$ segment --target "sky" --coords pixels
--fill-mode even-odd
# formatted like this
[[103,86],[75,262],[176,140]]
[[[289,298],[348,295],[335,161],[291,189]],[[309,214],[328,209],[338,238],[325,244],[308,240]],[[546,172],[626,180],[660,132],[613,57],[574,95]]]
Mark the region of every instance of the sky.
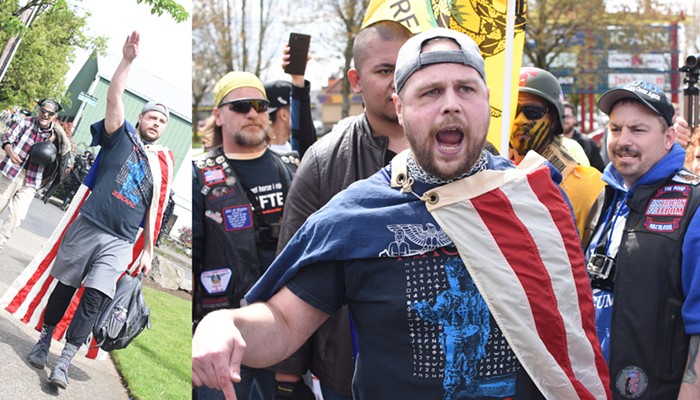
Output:
[[[136,0],[105,1],[101,0],[69,0],[69,4],[76,4],[80,9],[89,11],[91,15],[88,19],[88,34],[108,36],[108,53],[121,57],[123,44],[130,33],[136,29],[140,34],[140,50],[139,55],[134,62],[135,66],[160,77],[164,80],[188,92],[191,92],[191,24],[190,20],[178,24],[166,13],[160,16],[150,14],[150,7],[145,4],[138,4]],[[182,225],[191,226],[191,171],[186,161],[179,170],[173,184],[176,206],[174,214],[179,215],[171,234],[175,236]],[[71,82],[88,57],[90,53],[80,50],[76,54],[76,60],[66,76],[66,83]],[[175,0],[190,12],[192,0]]]
[[[80,9],[89,11],[91,15],[88,19],[88,34],[108,36],[108,52],[120,57],[125,38],[136,29],[140,34],[140,54],[133,64],[159,77],[186,91],[191,91],[191,24],[189,20],[178,24],[166,13],[160,16],[150,14],[150,7],[145,4],[138,4],[136,0],[122,0],[109,2],[102,0],[73,0],[73,4],[77,4]],[[81,50],[77,54],[76,63],[67,76],[67,80],[71,80],[90,54]],[[177,0],[186,10],[191,10],[191,0]]]

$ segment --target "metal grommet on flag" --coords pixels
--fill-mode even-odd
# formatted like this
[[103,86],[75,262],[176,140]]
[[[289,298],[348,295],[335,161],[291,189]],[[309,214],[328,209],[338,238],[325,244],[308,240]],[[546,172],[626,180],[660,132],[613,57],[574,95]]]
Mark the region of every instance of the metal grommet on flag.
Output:
[[430,204],[433,205],[437,204],[439,200],[439,197],[437,193],[430,193],[426,201]]
[[404,173],[399,173],[396,177],[396,183],[400,184],[398,185],[403,185],[405,182],[407,177],[406,176]]

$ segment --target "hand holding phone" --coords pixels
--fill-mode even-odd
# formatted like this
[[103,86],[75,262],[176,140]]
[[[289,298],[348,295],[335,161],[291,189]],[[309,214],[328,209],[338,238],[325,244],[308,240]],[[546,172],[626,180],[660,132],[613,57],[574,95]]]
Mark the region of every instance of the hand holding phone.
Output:
[[304,75],[306,67],[311,36],[306,34],[296,33],[290,33],[288,45],[289,47],[289,62],[284,69],[285,72],[291,75]]

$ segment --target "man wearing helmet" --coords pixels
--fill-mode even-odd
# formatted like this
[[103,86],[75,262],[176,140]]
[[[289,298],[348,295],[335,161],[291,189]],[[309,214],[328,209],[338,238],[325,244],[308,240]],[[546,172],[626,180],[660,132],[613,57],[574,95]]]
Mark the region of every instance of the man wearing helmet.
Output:
[[42,182],[48,182],[60,178],[61,172],[66,170],[70,161],[69,157],[59,157],[57,153],[66,156],[70,150],[70,141],[65,132],[55,120],[55,116],[62,108],[57,101],[50,99],[45,99],[37,102],[38,116],[20,119],[14,122],[2,138],[2,147],[6,154],[0,165],[0,211],[7,207],[9,212],[8,216],[0,227],[0,249],[6,243],[16,228],[26,216],[32,201],[37,190],[42,187]]
[[552,74],[542,69],[531,67],[523,67],[520,72],[518,104],[509,142],[509,158],[518,165],[531,149],[546,158],[562,175],[561,187],[568,196],[574,211],[579,236],[584,240],[588,235],[586,227],[589,214],[605,184],[601,181],[601,173],[592,167],[579,165],[562,144],[563,122],[564,111],[561,86]]

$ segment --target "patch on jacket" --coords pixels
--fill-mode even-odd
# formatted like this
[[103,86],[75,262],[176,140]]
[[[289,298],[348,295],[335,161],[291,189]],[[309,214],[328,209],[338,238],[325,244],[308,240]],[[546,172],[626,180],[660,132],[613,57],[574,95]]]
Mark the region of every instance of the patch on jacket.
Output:
[[659,188],[654,196],[650,199],[645,212],[646,221],[644,225],[647,230],[654,232],[673,232],[679,228],[679,224],[681,219],[685,214],[691,190],[688,185],[672,184]]
[[226,175],[222,166],[215,166],[211,167],[202,169],[202,174],[204,181],[204,185],[210,186],[218,184],[226,181]]
[[645,393],[648,386],[648,379],[646,373],[640,368],[636,366],[627,366],[618,373],[615,382],[615,389],[619,395],[627,399],[636,399],[640,397]]
[[224,226],[227,231],[232,231],[252,228],[253,224],[251,208],[249,204],[243,204],[245,205],[240,205],[222,208],[222,211],[224,219]]
[[222,268],[222,269],[203,271],[200,275],[201,282],[208,294],[222,294],[226,292],[232,275],[232,272],[230,268]]

